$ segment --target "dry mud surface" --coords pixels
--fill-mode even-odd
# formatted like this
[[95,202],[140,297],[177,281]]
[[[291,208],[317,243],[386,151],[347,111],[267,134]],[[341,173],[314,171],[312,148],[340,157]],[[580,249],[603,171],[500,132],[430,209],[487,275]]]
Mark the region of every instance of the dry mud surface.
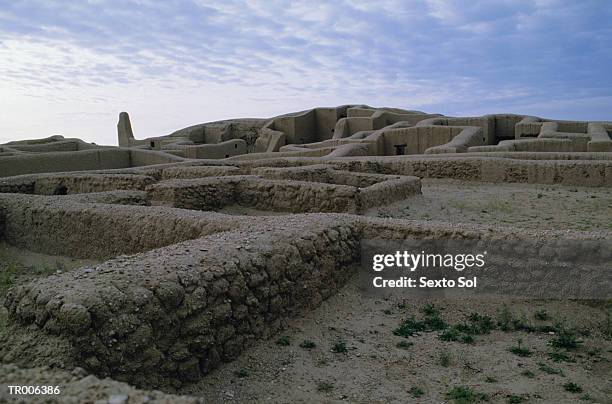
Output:
[[522,184],[470,182],[444,179],[431,179],[423,178],[422,183],[422,195],[411,198],[401,203],[370,210],[367,215],[415,220],[428,220],[455,223],[474,223],[492,226],[508,226],[541,229],[569,229],[583,231],[612,231],[612,188],[572,187],[556,185]]
[[[609,402],[612,395],[612,342],[602,335],[610,320],[601,304],[593,306],[576,302],[509,300],[415,301],[387,300],[364,296],[354,280],[335,296],[325,301],[321,307],[302,318],[291,321],[286,330],[274,338],[247,351],[236,361],[222,366],[199,383],[183,392],[203,396],[210,402],[355,402],[359,403],[454,402],[446,396],[454,387],[469,386],[474,392],[486,394],[489,402],[544,402],[548,403],[593,402]],[[439,331],[425,332],[407,338],[393,334],[403,320],[413,315],[417,318],[423,317],[422,308],[431,303],[440,309],[441,317],[450,324],[458,323],[471,313],[487,314],[496,323],[506,306],[513,318],[534,327],[542,327],[562,321],[565,325],[580,330],[580,348],[566,352],[571,361],[556,362],[548,356],[554,350],[550,344],[556,334],[549,332],[515,330],[501,331],[498,325],[488,334],[474,336],[474,343],[440,341]],[[519,342],[533,353],[527,357],[517,356],[508,350]],[[568,392],[563,386],[574,382],[582,391],[578,393]],[[344,342],[348,352],[333,353],[334,344]],[[534,313],[546,311],[548,320],[537,320]],[[301,348],[305,340],[316,344],[313,348]],[[416,388],[422,390],[423,396],[416,397]]]

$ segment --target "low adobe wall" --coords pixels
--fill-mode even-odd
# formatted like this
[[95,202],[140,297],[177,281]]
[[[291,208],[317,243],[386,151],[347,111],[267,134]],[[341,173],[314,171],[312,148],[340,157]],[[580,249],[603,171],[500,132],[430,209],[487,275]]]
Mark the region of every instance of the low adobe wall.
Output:
[[5,193],[23,193],[43,195],[60,195],[110,191],[115,190],[143,190],[149,185],[156,181],[154,178],[142,175],[120,174],[73,173],[67,173],[63,174],[45,174],[25,175],[7,178],[0,181],[0,192]]
[[[222,362],[232,360],[256,340],[268,337],[280,329],[285,318],[294,316],[303,309],[314,308],[338,289],[353,273],[359,258],[358,233],[351,224],[341,219],[309,220],[288,217],[283,219],[284,229],[259,227],[260,232],[236,232],[189,241],[139,255],[108,261],[89,271],[82,270],[56,275],[14,288],[8,294],[7,307],[14,325],[12,336],[27,328],[29,335],[43,345],[52,335],[54,353],[59,345],[63,349],[50,359],[65,366],[79,365],[98,375],[124,380],[139,386],[179,386],[183,383],[195,381]],[[16,345],[4,344],[0,349],[4,355],[14,355],[17,360],[30,359],[27,352],[15,353]]]
[[[483,157],[463,157],[454,154],[452,157],[373,157],[363,158],[359,157],[341,158],[325,161],[339,169],[345,170],[414,176],[422,178],[450,178],[471,181],[555,184],[582,186],[612,186],[612,160],[519,160],[507,158]],[[311,161],[312,164],[320,161]]]
[[[36,280],[10,290],[6,301],[11,323],[7,343],[0,345],[0,353],[30,365],[55,364],[71,367],[77,364],[98,375],[128,381],[138,386],[179,386],[199,379],[222,362],[232,360],[255,341],[272,335],[282,327],[285,319],[317,306],[346,282],[355,271],[360,259],[360,241],[365,238],[435,240],[443,238],[483,242],[482,229],[467,229],[343,215],[319,215],[313,214],[251,220],[239,228],[128,257],[121,257],[101,264],[92,270],[77,270]],[[547,232],[545,239],[537,230],[523,230],[515,234],[489,230],[485,239],[498,240],[519,239],[518,247],[535,248],[535,256],[561,252],[561,257],[594,253],[609,259],[609,241],[603,239],[574,244],[582,249],[567,251],[568,244],[557,240],[570,235],[564,232]],[[43,358],[9,341],[26,332],[34,346],[55,354]],[[585,280],[601,274],[602,266],[594,270],[587,268],[579,274]],[[166,213],[166,217],[182,218],[185,211],[173,210]],[[135,207],[131,213],[142,216],[153,208]],[[47,204],[32,199],[32,205],[41,210],[51,209]],[[99,206],[80,205],[84,211],[99,210]],[[516,257],[517,250],[501,252]],[[84,225],[87,217],[78,216]]]
[[129,150],[123,149],[99,149],[95,150],[88,150],[73,152],[57,152],[38,154],[27,154],[4,157],[0,158],[0,177],[5,177],[26,174],[49,172],[92,170],[121,168],[130,167],[130,154]]
[[129,206],[78,203],[70,196],[47,197],[30,195],[0,194],[0,207],[4,212],[5,217],[4,230],[4,239],[10,244],[33,251],[55,255],[65,255],[77,258],[108,258],[123,254],[136,253],[236,227],[221,216],[210,212],[176,212],[166,208]]
[[[420,193],[420,180],[414,177],[396,176],[369,176],[363,173],[351,180],[338,178],[354,176],[352,173],[339,173],[334,170],[327,170],[329,175],[317,174],[308,168],[303,173],[298,170],[280,172],[273,169],[255,171],[265,177],[270,177],[275,179],[265,179],[258,176],[249,176],[243,175],[227,177],[166,181],[150,186],[148,190],[153,204],[170,206],[183,209],[212,210],[225,206],[237,204],[263,210],[271,210],[298,213],[305,212],[338,212],[359,213],[368,208],[404,199],[412,195]],[[364,177],[368,177],[369,185],[357,188],[354,183],[366,181]],[[294,178],[289,180],[280,178]]]

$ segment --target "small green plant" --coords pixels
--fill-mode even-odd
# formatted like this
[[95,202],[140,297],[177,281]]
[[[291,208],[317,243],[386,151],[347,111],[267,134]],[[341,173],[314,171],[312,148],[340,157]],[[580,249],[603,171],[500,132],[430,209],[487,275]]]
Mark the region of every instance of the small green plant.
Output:
[[593,401],[594,399],[587,393],[584,394],[580,396],[580,400],[585,401]]
[[474,343],[474,339],[471,335],[467,334],[465,334],[461,336],[460,341],[461,342],[468,344],[470,344]]
[[464,329],[462,331],[469,334],[474,335],[478,335],[489,334],[491,330],[495,328],[495,325],[493,321],[489,316],[481,315],[477,313],[473,313],[468,316],[469,324],[463,324]]
[[418,398],[424,395],[425,393],[422,389],[416,386],[412,386],[409,390],[409,392],[414,398]]
[[539,321],[546,321],[550,319],[550,317],[548,313],[545,309],[539,309],[541,310],[537,310],[534,314],[534,318]]
[[525,402],[527,400],[523,397],[518,395],[513,394],[507,396],[507,403],[510,404],[517,404]]
[[532,326],[524,313],[523,313],[520,318],[516,318],[512,319],[512,327],[515,331],[519,331],[532,332],[536,330],[536,328]]
[[560,328],[558,333],[550,342],[551,346],[558,349],[562,348],[568,350],[576,350],[583,341],[579,340],[574,330],[564,328]]
[[487,376],[485,379],[485,382],[488,383],[497,383],[498,381],[497,379],[491,376]]
[[549,352],[548,355],[551,360],[555,362],[566,362],[571,363],[575,362],[575,360],[564,352],[558,351],[554,350],[556,351]]
[[438,337],[440,340],[448,342],[451,341],[464,342],[462,343],[470,344],[474,342],[474,337],[470,334],[461,332],[457,326],[452,327],[447,329],[438,335]]
[[313,349],[317,346],[316,345],[313,341],[308,340],[304,340],[298,345],[302,348],[307,349]]
[[424,323],[420,321],[417,321],[414,317],[410,317],[402,322],[398,328],[393,331],[393,334],[400,336],[406,337],[413,336],[420,332],[426,331],[426,327]]
[[459,386],[450,390],[446,395],[449,400],[453,400],[457,404],[462,404],[475,403],[481,401],[488,401],[489,397],[485,394],[474,391],[471,387]]
[[414,345],[414,343],[407,341],[401,341],[396,344],[397,349],[398,348],[403,349],[407,349]]
[[240,378],[245,378],[249,376],[249,374],[247,370],[243,368],[240,369],[235,371],[234,370],[234,375]]
[[392,313],[393,312],[389,309],[385,309],[384,311],[383,309],[383,313],[386,315],[391,315]]
[[509,352],[521,357],[527,357],[532,356],[533,352],[527,348],[521,346],[522,342],[523,341],[520,337],[517,341],[517,345],[509,348]]
[[570,382],[563,384],[563,388],[567,391],[573,393],[580,393],[583,391],[582,387],[581,387],[575,383],[571,382]]
[[546,373],[553,375],[557,374],[559,375],[563,375],[563,373],[561,370],[561,369],[554,368],[544,363],[539,363],[538,365],[540,370]]
[[508,307],[505,303],[498,315],[498,324],[501,330],[504,331],[510,331],[513,317],[512,314],[508,308]]
[[338,340],[332,345],[331,352],[336,353],[347,353],[348,351],[348,349],[345,342],[342,340]]
[[426,303],[421,309],[422,313],[427,317],[439,317],[441,313],[441,310],[433,304],[429,303]]
[[535,376],[535,375],[532,371],[528,370],[524,370],[526,371],[521,372],[521,376],[522,375],[528,378],[534,378]]
[[288,336],[281,336],[276,340],[276,344],[279,345],[284,346],[288,346],[291,344],[290,337]]
[[452,361],[452,356],[449,352],[444,350],[440,352],[439,357],[439,364],[443,367],[448,367],[451,365]]
[[326,393],[332,391],[334,388],[334,384],[331,382],[323,381],[319,381],[317,384],[317,391]]
[[450,341],[458,341],[460,337],[461,333],[455,328],[454,327],[443,331],[442,333],[438,335],[438,338],[443,341],[449,342]]

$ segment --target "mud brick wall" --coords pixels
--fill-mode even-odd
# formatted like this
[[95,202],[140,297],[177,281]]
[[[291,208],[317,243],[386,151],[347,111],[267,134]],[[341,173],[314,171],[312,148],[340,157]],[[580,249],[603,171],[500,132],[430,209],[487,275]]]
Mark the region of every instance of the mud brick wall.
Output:
[[237,204],[265,210],[275,210],[298,213],[303,212],[356,212],[358,208],[356,200],[357,188],[341,185],[296,181],[268,180],[253,176],[233,176],[207,179],[164,181],[149,187],[152,204],[163,204],[179,208],[188,209],[207,210],[219,208],[228,205]]
[[359,191],[358,188],[342,185],[309,182],[301,181],[272,180],[259,179],[261,180],[251,180],[238,183],[236,192],[237,200],[240,205],[253,207],[265,210],[275,210],[298,213],[305,212],[343,212],[354,213],[359,211],[359,203],[357,195]]
[[180,167],[172,167],[163,169],[162,174],[162,179],[166,180],[171,179],[183,179],[209,177],[235,175],[240,173],[240,169],[238,167],[228,166],[184,166]]
[[144,190],[146,186],[154,182],[154,178],[140,175],[116,175],[94,174],[69,174],[63,175],[42,176],[36,179],[35,186],[35,194],[50,195],[57,194],[59,189],[68,194],[99,192],[122,189],[127,190]]
[[477,181],[558,184],[580,186],[608,187],[612,186],[612,161],[606,160],[521,160],[509,158],[481,157],[462,157],[458,155],[444,158],[376,158],[363,159],[355,158],[341,158],[327,162],[343,170],[391,174],[412,175],[423,178],[448,178]]
[[184,209],[199,210],[208,210],[220,208],[224,206],[236,203],[236,187],[239,181],[243,180],[247,177],[241,176],[228,177],[170,180],[161,182],[148,187],[147,192],[149,193],[152,205],[161,205]]
[[[149,187],[152,203],[187,209],[206,210],[220,208],[227,205],[236,204],[267,210],[274,210],[297,213],[310,212],[336,212],[359,213],[368,208],[404,199],[409,196],[420,193],[420,181],[417,177],[379,175],[342,172],[319,166],[290,169],[256,169],[255,172],[275,178],[291,177],[297,180],[274,179],[270,180],[254,176],[238,176],[209,179],[168,181],[159,183]],[[363,189],[354,186],[338,184],[340,182],[367,184]],[[325,180],[337,183],[312,182]]]
[[41,196],[6,194],[0,194],[0,207],[6,214],[4,237],[10,244],[34,251],[57,255],[65,255],[77,258],[108,258],[123,254],[140,252],[213,233],[237,226],[226,221],[223,216],[208,212],[172,211],[166,208],[94,204],[83,204],[72,201],[70,196],[49,198]]
[[[11,289],[6,302],[11,322],[33,333],[52,336],[70,348],[54,353],[54,359],[60,358],[63,363],[79,363],[96,374],[130,382],[138,386],[176,386],[198,379],[222,362],[236,358],[242,350],[256,340],[270,336],[282,326],[282,320],[317,305],[347,281],[359,259],[358,232],[350,221],[329,218],[297,216],[283,219],[284,230],[279,230],[279,225],[220,234],[181,243],[135,256],[115,259],[102,264],[93,271],[75,271],[49,277]],[[27,361],[27,352],[19,357]]]

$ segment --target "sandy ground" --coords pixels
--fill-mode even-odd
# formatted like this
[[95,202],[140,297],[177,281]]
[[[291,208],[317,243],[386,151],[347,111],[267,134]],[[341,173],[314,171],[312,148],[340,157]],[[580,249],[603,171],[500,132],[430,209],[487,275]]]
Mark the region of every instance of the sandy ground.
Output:
[[521,184],[496,184],[440,179],[422,179],[422,195],[393,205],[370,210],[367,215],[417,220],[428,220],[458,223],[468,223],[546,229],[570,229],[584,231],[600,230],[612,231],[612,188],[572,187],[553,185]]
[[[287,329],[272,340],[262,342],[246,352],[236,361],[222,366],[196,385],[181,392],[202,395],[210,402],[345,402],[367,403],[445,402],[447,392],[457,386],[470,387],[476,392],[487,394],[490,402],[507,402],[512,399],[532,402],[563,403],[576,402],[583,398],[587,402],[612,402],[612,341],[601,336],[607,325],[605,311],[601,305],[593,307],[575,302],[505,301],[514,318],[523,318],[533,326],[551,325],[559,321],[578,330],[583,342],[578,350],[566,351],[575,363],[555,362],[547,356],[553,350],[549,343],[556,336],[548,332],[503,331],[496,329],[485,335],[476,335],[474,343],[444,342],[438,338],[439,331],[423,332],[416,336],[405,338],[392,333],[404,319],[412,315],[422,317],[421,309],[426,301],[383,300],[365,296],[354,281],[316,310],[289,322]],[[442,318],[451,323],[456,323],[472,312],[488,315],[496,322],[505,305],[502,301],[447,301],[433,302],[441,308]],[[507,350],[519,341],[534,353],[528,357],[520,357]],[[349,352],[333,353],[332,348],[337,341],[344,341]],[[545,309],[551,319],[542,321],[534,319],[534,313]],[[567,392],[563,385],[570,382],[578,385],[582,393]],[[310,349],[299,347],[305,341],[312,341],[316,346]],[[413,387],[420,389],[424,395],[416,398]],[[409,343],[407,347],[397,347],[400,342]],[[288,341],[290,345],[278,345]]]
[[[202,397],[208,402],[274,402],[437,403],[455,401],[447,395],[454,388],[469,388],[474,395],[461,403],[477,402],[481,393],[491,402],[527,402],[560,403],[587,402],[612,403],[612,307],[610,302],[540,301],[469,300],[453,301],[404,301],[371,297],[360,292],[355,277],[348,285],[318,308],[288,322],[285,331],[268,341],[261,341],[240,356],[238,360],[220,367],[198,383],[182,389],[180,393]],[[612,231],[612,189],[516,184],[496,184],[424,179],[423,194],[394,205],[372,210],[367,215],[418,220],[548,229],[570,229],[582,231]],[[520,329],[501,330],[498,325],[488,334],[474,336],[471,343],[444,341],[439,338],[440,331],[426,331],[406,338],[393,333],[407,317],[423,318],[422,308],[428,303],[434,303],[448,324],[457,324],[472,312],[490,316],[497,325],[505,306],[518,322],[539,329],[531,332]],[[0,301],[4,296],[8,287],[36,277],[96,264],[94,261],[44,255],[22,250],[0,243]],[[581,342],[576,350],[558,350],[570,360],[557,362],[548,355],[554,351],[550,343],[559,335],[557,324],[572,330]],[[242,215],[282,214],[228,206],[222,213]],[[508,350],[518,345],[531,351],[529,356],[518,356]],[[336,343],[344,343],[347,352],[331,352]],[[0,328],[6,322],[6,310],[0,307]],[[547,320],[537,319],[534,313],[546,311]],[[306,340],[311,344],[302,348]]]

